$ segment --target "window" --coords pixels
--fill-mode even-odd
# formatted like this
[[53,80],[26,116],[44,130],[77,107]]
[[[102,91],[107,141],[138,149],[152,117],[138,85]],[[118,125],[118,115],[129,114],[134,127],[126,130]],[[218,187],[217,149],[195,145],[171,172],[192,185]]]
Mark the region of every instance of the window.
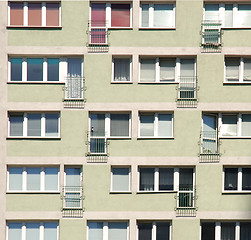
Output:
[[251,83],[251,59],[237,58],[226,58],[225,61],[225,83]]
[[153,82],[162,83],[179,82],[185,79],[189,79],[195,81],[196,72],[196,68],[195,59],[191,59],[169,58],[162,57],[152,58],[143,58],[143,56],[140,60],[140,82],[147,83],[155,83]]
[[58,222],[7,222],[7,240],[58,240]]
[[222,4],[207,4],[205,5],[205,9],[204,20],[208,22],[222,22],[222,26],[226,28],[247,28],[251,27],[251,4],[236,4],[238,3],[230,4],[226,4],[220,3]]
[[43,3],[33,2],[28,2],[30,3],[24,2],[9,2],[9,21],[8,25],[10,26],[17,27],[59,27],[61,24],[61,7],[60,3],[54,3],[56,2],[51,3],[41,2]]
[[96,3],[91,3],[91,20],[92,26],[97,26],[95,27],[102,26],[106,26],[114,28],[127,28],[131,27],[131,5],[126,3]]
[[45,166],[47,167],[8,167],[8,186],[7,188],[9,192],[15,191],[14,192],[20,191],[24,192],[37,191],[42,192],[59,191],[59,168],[57,167],[49,167]]
[[144,28],[174,28],[175,26],[175,8],[174,4],[157,4],[149,3],[147,4],[141,4],[141,27]]
[[129,192],[130,190],[130,168],[118,167],[112,167],[112,171],[111,172],[112,176],[111,181],[111,191],[114,192]]
[[139,221],[137,225],[138,227],[138,240],[154,240],[152,239],[161,240],[167,240],[171,239],[171,222],[163,221],[150,222],[148,221]]
[[[49,83],[60,82],[66,81],[66,84],[66,85],[75,86],[74,82],[80,79],[74,79],[70,77],[82,77],[83,59],[81,58],[67,58],[69,59],[63,58],[20,58],[22,57],[17,58],[9,57],[9,82],[27,82],[31,83],[36,82],[45,82]],[[71,84],[67,81],[70,80]]]
[[150,138],[148,137],[157,138],[169,138],[173,137],[173,114],[167,113],[140,113],[139,119],[140,123],[139,132],[139,137],[143,137]]
[[114,57],[113,60],[113,77],[112,81],[115,82],[128,82],[132,81],[131,72],[132,74],[132,63],[131,58],[126,57],[122,58],[118,57]]
[[229,167],[225,167],[224,170],[224,191],[251,191],[251,168],[245,168]]
[[128,222],[103,222],[89,221],[88,224],[88,240],[106,240],[104,239],[113,240],[127,240],[128,238]]
[[9,132],[8,136],[11,137],[26,137],[30,138],[35,137],[43,137],[47,138],[54,137],[59,137],[60,119],[59,113],[9,113]]
[[249,240],[251,237],[251,222],[220,222],[216,221],[218,222],[202,222],[201,225],[201,240]]

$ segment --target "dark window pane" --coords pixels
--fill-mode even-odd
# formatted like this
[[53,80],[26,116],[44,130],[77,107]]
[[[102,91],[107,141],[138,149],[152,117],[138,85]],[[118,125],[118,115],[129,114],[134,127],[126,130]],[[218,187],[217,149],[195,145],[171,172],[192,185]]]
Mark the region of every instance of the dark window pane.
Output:
[[152,238],[152,223],[138,223],[139,235],[139,240],[151,240]]
[[11,58],[11,81],[22,81],[22,58]]
[[41,114],[27,114],[28,124],[28,134],[26,135],[31,136],[41,136]]
[[110,130],[110,136],[129,136],[129,114],[111,114],[110,116],[111,120],[110,121],[110,125],[111,129]]
[[153,191],[154,189],[154,173],[155,169],[153,168],[143,168],[141,169],[140,170],[140,190],[145,191]]
[[157,229],[156,236],[156,240],[169,240],[169,231],[170,223],[166,222],[157,222],[156,225]]
[[59,59],[55,58],[54,59],[50,58],[52,59],[47,59],[48,67],[48,81],[59,81]]
[[251,238],[251,222],[241,222],[240,225],[240,240],[250,240]]
[[41,58],[28,58],[27,61],[28,67],[28,71],[27,80],[30,81],[43,81],[43,59]]
[[46,121],[46,134],[44,135],[49,136],[58,136],[59,129],[58,122],[59,115],[57,114],[47,114],[45,115]]
[[215,223],[203,223],[201,224],[202,228],[202,239],[200,240],[215,240]]
[[227,190],[237,190],[237,182],[238,172],[238,168],[225,168],[225,182],[224,189]]
[[242,190],[251,190],[251,168],[243,168],[242,171]]
[[173,183],[174,169],[172,168],[160,168],[159,171],[159,190],[173,190]]
[[235,240],[235,223],[221,223],[221,240]]
[[179,190],[192,190],[193,188],[193,169],[191,168],[180,168],[179,173]]
[[13,115],[15,114],[9,116],[10,126],[10,136],[23,136],[23,123],[24,119],[23,115],[18,114]]

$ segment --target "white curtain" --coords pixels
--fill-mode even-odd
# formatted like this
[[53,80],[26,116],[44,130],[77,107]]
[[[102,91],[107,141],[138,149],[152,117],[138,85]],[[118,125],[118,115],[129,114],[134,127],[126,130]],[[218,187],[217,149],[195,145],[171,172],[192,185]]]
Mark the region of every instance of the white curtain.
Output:
[[110,135],[113,136],[129,136],[129,114],[111,114],[110,117]]
[[242,114],[242,136],[251,136],[251,114]]
[[150,115],[141,115],[140,118],[140,136],[154,136],[154,114]]
[[58,136],[58,127],[59,129],[58,122],[59,114],[45,114],[46,124],[46,130],[45,135],[48,136]]
[[22,240],[22,223],[8,223],[8,240]]
[[40,223],[26,223],[26,240],[39,240],[40,238]]
[[158,114],[158,136],[162,136],[171,137],[172,135],[172,115],[170,114]]
[[9,168],[9,190],[22,190],[22,182],[23,184],[22,178],[23,168]]
[[244,74],[243,79],[245,83],[245,81],[250,82],[251,80],[251,59],[245,59],[244,62]]
[[237,134],[237,115],[223,115],[222,117],[222,121],[221,132],[222,136],[236,136]]
[[30,136],[41,136],[41,114],[27,114],[28,124],[28,131],[27,135]]
[[103,240],[103,223],[101,222],[90,222],[88,223],[89,229],[88,236],[89,236],[88,240]]
[[155,80],[155,71],[156,59],[141,59],[141,64],[140,81],[143,82],[154,82]]
[[239,4],[238,7],[238,13],[239,27],[251,27],[251,4]]
[[9,116],[10,124],[10,136],[23,136],[23,123],[24,119],[23,115],[11,115]]
[[171,4],[154,4],[154,27],[173,27],[173,5]]
[[127,223],[125,222],[112,222],[108,223],[108,240],[127,240]]
[[205,7],[205,20],[207,21],[218,22],[219,20],[219,5],[217,4],[206,4]]
[[49,190],[53,191],[51,190],[57,191],[58,189],[58,173],[59,169],[57,168],[45,168],[45,190]]
[[225,19],[224,27],[233,27],[233,4],[225,4],[225,17],[224,21]]
[[113,183],[112,190],[115,191],[129,191],[129,168],[113,168],[112,172],[113,174]]
[[33,191],[38,190],[39,192],[40,188],[40,176],[41,168],[27,168],[27,190],[35,190]]
[[66,186],[72,187],[79,186],[80,186],[80,177],[81,169],[79,168],[67,168],[65,169],[66,175]]
[[130,59],[116,59],[115,57],[114,62],[114,81],[130,81]]
[[149,4],[143,4],[141,5],[142,11],[142,20],[141,27],[149,27]]
[[44,223],[44,240],[57,240],[57,228],[58,224],[53,222],[47,222],[49,223]]
[[227,59],[225,60],[226,70],[226,81],[239,81],[239,71],[240,59]]
[[174,59],[161,59],[159,60],[160,70],[160,81],[175,81],[175,72],[176,60]]
[[195,76],[194,65],[194,59],[181,59],[180,64],[180,76],[183,77],[193,77]]

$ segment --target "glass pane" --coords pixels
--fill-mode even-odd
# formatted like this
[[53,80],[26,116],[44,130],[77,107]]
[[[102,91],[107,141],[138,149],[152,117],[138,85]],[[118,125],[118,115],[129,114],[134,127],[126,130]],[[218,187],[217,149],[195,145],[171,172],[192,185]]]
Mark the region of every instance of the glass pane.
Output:
[[129,168],[113,168],[112,171],[113,177],[113,181],[112,190],[115,191],[129,191]]
[[217,117],[215,116],[208,115],[204,115],[202,116],[203,120],[203,133],[204,131],[207,132],[215,132],[217,127],[217,123],[216,121]]
[[243,168],[242,171],[242,190],[251,190],[251,168]]
[[39,192],[40,188],[40,175],[41,169],[39,168],[27,168],[27,190],[35,190],[33,191],[38,190]]
[[42,24],[42,4],[40,3],[29,3],[28,6],[28,25],[31,26],[41,26]]
[[57,58],[49,58],[51,59],[47,59],[48,67],[47,73],[48,75],[48,81],[59,81],[59,59]]
[[91,23],[92,27],[96,27],[101,26],[101,27],[106,25],[106,4],[100,3],[91,3]]
[[174,176],[174,169],[172,168],[159,168],[159,190],[173,190]]
[[59,26],[59,3],[46,3],[46,25],[49,26]]
[[22,240],[22,223],[8,223],[8,240]]
[[154,82],[155,80],[155,70],[156,60],[154,59],[141,59],[141,64],[140,81],[143,82]]
[[125,222],[112,222],[108,223],[108,240],[127,240],[127,223]]
[[235,240],[235,223],[221,223],[221,240]]
[[181,59],[180,64],[181,64],[180,67],[180,76],[183,77],[193,77],[195,76],[194,67],[194,59]]
[[205,20],[207,21],[218,22],[219,20],[219,5],[217,4],[206,4],[205,7]]
[[173,27],[173,5],[171,4],[154,4],[154,27]]
[[243,114],[242,117],[242,136],[251,136],[251,114]]
[[49,223],[44,223],[44,240],[57,240],[57,228],[58,224],[56,223],[51,222]]
[[111,114],[110,117],[110,136],[129,136],[129,114]]
[[80,184],[81,178],[80,180],[81,169],[79,168],[67,168],[65,169],[66,177],[66,186],[80,186]]
[[225,168],[225,181],[224,190],[237,190],[237,186],[238,172],[238,168]]
[[14,114],[9,116],[10,126],[10,136],[23,136],[23,123],[24,119],[23,115],[18,115],[20,114],[14,115]]
[[244,72],[243,81],[246,82],[250,82],[251,80],[251,59],[245,59],[244,62]]
[[238,17],[239,27],[251,27],[251,4],[239,4],[238,7]]
[[240,240],[250,240],[251,238],[251,222],[241,222],[240,225]]
[[26,135],[31,136],[41,136],[41,114],[27,114],[28,124],[28,134]]
[[152,240],[152,223],[138,223],[139,240]]
[[103,223],[101,222],[89,222],[88,225],[89,229],[88,236],[88,240],[103,240]]
[[27,66],[28,70],[27,75],[27,81],[43,81],[43,59],[41,58],[28,58],[27,61]]
[[193,169],[191,168],[180,168],[179,171],[179,190],[192,190],[193,188]]
[[156,240],[169,240],[169,235],[170,223],[166,222],[157,222],[156,225]]
[[160,81],[175,81],[175,72],[176,60],[174,59],[161,59],[159,60],[160,68]]
[[154,115],[141,115],[140,118],[140,136],[154,136],[154,117],[155,119]]
[[215,223],[203,223],[201,224],[202,228],[202,239],[200,240],[215,240]]
[[45,135],[48,136],[58,136],[59,134],[59,114],[45,114],[46,124],[45,122],[46,128],[46,130]]
[[91,121],[91,136],[105,136],[105,114],[92,114],[90,115]]
[[40,223],[26,223],[26,240],[39,240],[40,238]]
[[23,168],[9,168],[9,190],[22,190],[22,185],[23,183],[22,178]]
[[130,4],[111,4],[111,27],[130,27]]
[[222,125],[221,130],[222,136],[236,136],[237,134],[237,115],[223,115],[222,118]]
[[52,190],[57,191],[58,189],[58,173],[59,169],[57,168],[45,168],[45,190]]
[[81,66],[82,64],[82,59],[80,58],[68,58],[67,63],[68,61],[68,75],[73,76],[82,76]]
[[158,114],[158,136],[162,136],[171,137],[172,135],[172,115],[170,114]]
[[141,5],[142,11],[142,21],[141,26],[144,27],[149,27],[149,4],[143,4]]
[[240,59],[227,59],[225,60],[226,70],[226,81],[229,82],[234,82],[239,81],[239,71]]
[[22,58],[12,58],[10,59],[11,65],[11,79],[9,80],[14,81],[22,81],[22,60],[23,62]]
[[141,169],[140,170],[140,190],[143,191],[153,191],[154,189],[154,175],[155,169],[153,168],[143,168]]
[[119,59],[115,58],[114,61],[114,81],[130,81],[130,59]]
[[13,26],[18,26],[16,25],[22,26],[23,24],[23,3],[10,2],[10,25]]
[[224,26],[227,27],[233,27],[233,4],[226,4],[225,7],[225,21]]

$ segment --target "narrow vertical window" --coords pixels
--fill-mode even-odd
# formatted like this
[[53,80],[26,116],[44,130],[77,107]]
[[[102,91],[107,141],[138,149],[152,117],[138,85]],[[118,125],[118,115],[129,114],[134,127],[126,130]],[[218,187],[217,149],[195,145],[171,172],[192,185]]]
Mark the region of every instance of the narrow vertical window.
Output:
[[111,4],[111,27],[130,27],[130,4]]
[[156,77],[155,69],[156,61],[155,59],[141,59],[141,64],[140,81],[143,82],[154,82]]
[[47,81],[59,81],[59,59],[57,58],[48,58],[47,60],[48,66],[47,75],[48,73],[47,77],[48,75]]
[[114,81],[130,81],[130,59],[124,58],[115,58],[114,61]]
[[43,59],[41,58],[28,58],[27,61],[28,68],[27,71],[27,80],[30,81],[43,81]]
[[169,4],[154,4],[154,27],[173,27],[173,5]]
[[221,223],[221,240],[235,240],[235,223]]
[[202,228],[202,236],[201,240],[215,240],[215,223],[203,223],[201,224]]
[[31,26],[41,26],[42,24],[42,4],[40,3],[29,3],[28,6],[28,25]]
[[167,190],[173,190],[174,178],[174,169],[172,168],[159,168],[159,189],[160,191]]
[[12,58],[10,59],[11,65],[11,75],[10,80],[13,81],[22,81],[22,60],[23,62],[22,58]]
[[145,115],[145,113],[143,116],[143,113],[140,117],[140,136],[154,136],[154,118],[155,120],[154,114]]
[[106,4],[102,3],[92,3],[91,6],[91,26],[94,27],[101,27],[106,26]]
[[249,190],[250,192],[251,188],[251,168],[243,168],[242,171],[242,190]]
[[138,230],[139,238],[137,239],[142,240],[152,240],[152,223],[138,223],[138,228],[139,232]]
[[59,26],[59,3],[46,3],[46,26]]
[[205,20],[209,22],[209,23],[212,22],[212,23],[220,21],[219,20],[219,5],[217,4],[208,4],[206,5],[205,6]]
[[46,128],[45,132],[45,136],[58,136],[59,130],[59,125],[58,127],[59,119],[58,121],[59,117],[59,115],[58,114],[54,114],[50,113],[51,114],[45,114],[46,123],[45,124],[45,128]]
[[170,81],[174,82],[175,80],[175,72],[176,60],[174,59],[161,59],[159,60],[160,70],[160,81],[163,82],[168,82]]
[[238,168],[226,168],[225,171],[225,181],[224,190],[237,190],[238,174]]
[[141,9],[142,7],[142,15],[141,26],[144,27],[149,27],[149,4],[142,4]]
[[9,116],[10,126],[10,136],[23,136],[23,126],[24,118],[23,114],[12,114]]
[[89,222],[88,225],[89,229],[88,234],[88,240],[103,240],[103,223],[101,222]]
[[45,168],[45,190],[48,191],[57,191],[58,189],[58,168],[54,168],[50,167],[49,168]]
[[154,191],[154,173],[155,169],[153,168],[141,168],[140,171],[140,190],[143,191]]
[[23,178],[22,173],[23,173],[23,169],[20,167],[14,168],[16,167],[12,167],[10,168],[9,169],[9,190],[20,191],[22,190],[23,186],[22,187],[23,182]]
[[27,114],[28,125],[28,129],[27,136],[41,136],[41,114]]
[[41,168],[27,168],[27,190],[34,191],[39,191],[40,189],[40,176]]
[[11,2],[10,5],[10,25],[13,26],[22,26],[23,24],[23,3]]
[[222,118],[222,125],[221,130],[222,136],[237,136],[237,115],[223,115]]
[[26,240],[31,240],[40,239],[40,223],[26,223]]
[[251,25],[251,4],[239,4],[238,7],[238,17],[239,27],[250,27]]
[[110,136],[125,136],[123,137],[129,136],[129,114],[111,114],[110,117]]
[[225,7],[225,21],[224,26],[227,27],[233,27],[233,4],[226,4]]
[[22,223],[16,223],[12,222],[14,223],[8,223],[8,240],[22,240]]
[[172,136],[172,115],[170,114],[158,114],[158,136],[162,137],[165,136]]
[[250,82],[251,80],[251,59],[244,59],[244,66],[243,81],[246,82]]
[[46,222],[48,223],[44,223],[44,240],[55,240],[59,239],[57,237],[57,228],[58,224],[53,222]]
[[240,59],[227,59],[225,60],[226,70],[226,81],[229,82],[238,82],[239,80],[239,73]]
[[166,222],[157,222],[156,225],[156,240],[169,240],[169,235],[170,223]]
[[113,168],[112,171],[112,191],[129,191],[129,168]]
[[109,223],[108,224],[108,239],[111,240],[127,240],[127,223],[123,222],[111,222]]

